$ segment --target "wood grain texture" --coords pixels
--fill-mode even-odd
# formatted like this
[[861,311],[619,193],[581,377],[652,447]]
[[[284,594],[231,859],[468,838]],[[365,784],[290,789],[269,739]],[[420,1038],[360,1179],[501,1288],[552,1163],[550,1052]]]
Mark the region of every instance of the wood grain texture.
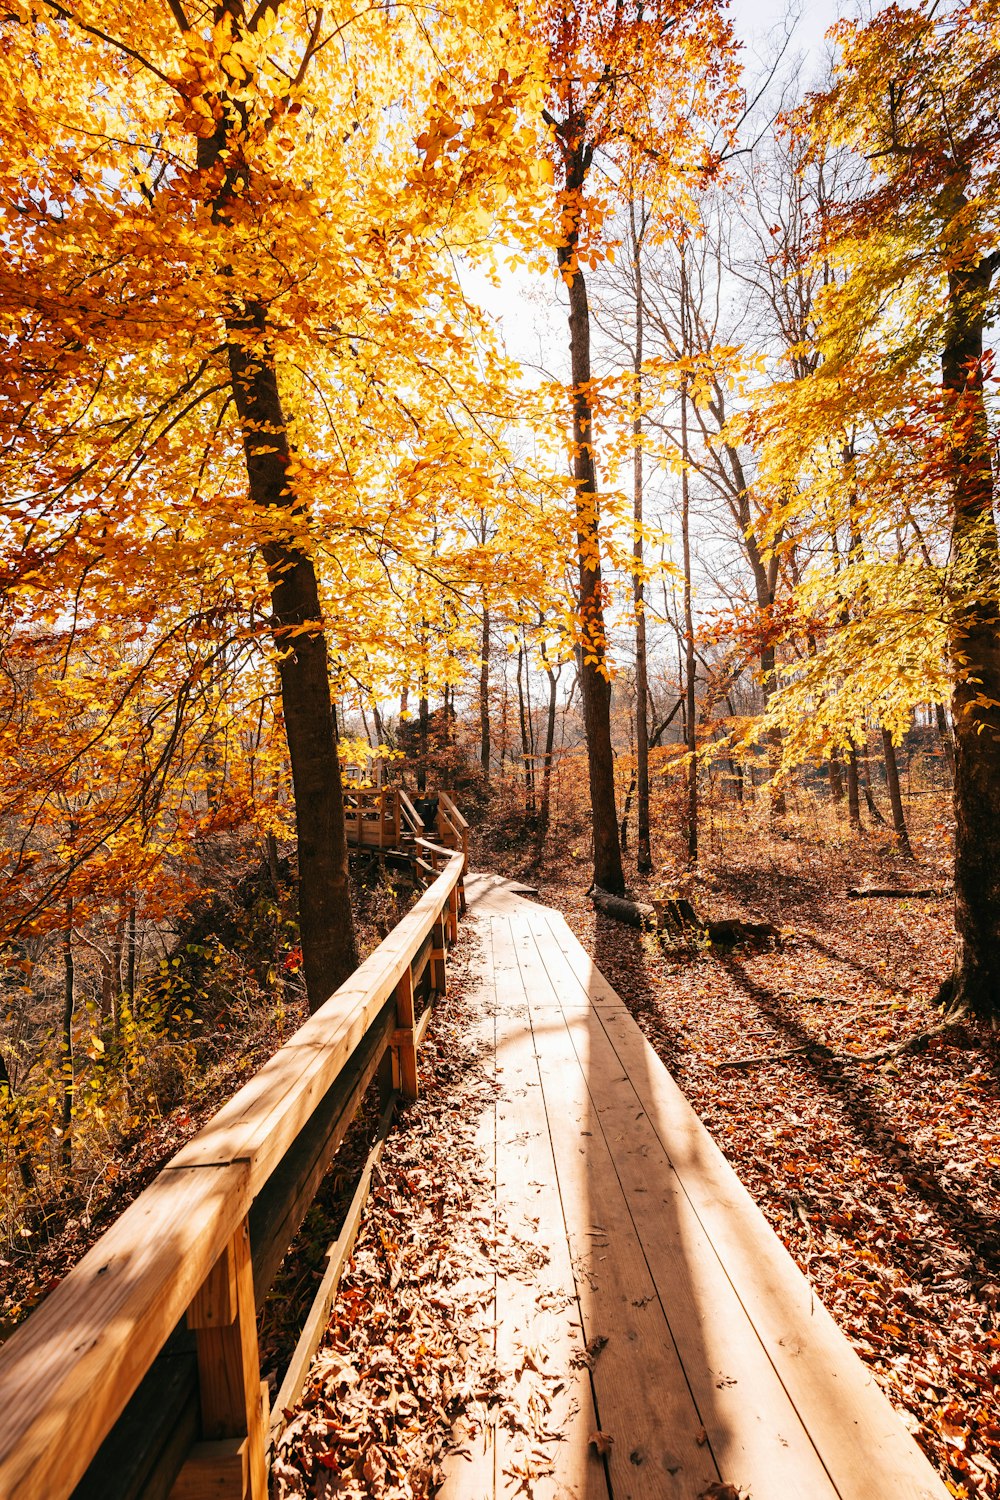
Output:
[[594,1403],[578,1288],[571,1260],[548,1117],[525,987],[514,956],[509,922],[492,920],[498,1092],[496,1112],[496,1186],[499,1217],[524,1244],[524,1270],[497,1280],[497,1349],[500,1368],[514,1377],[517,1400],[516,1422],[508,1415],[498,1435],[496,1493],[503,1500],[515,1500],[528,1487],[537,1500],[609,1500],[606,1467],[589,1439],[599,1425]]
[[26,1500],[53,1500],[69,1494],[193,1298],[250,1206],[249,1164],[237,1162],[222,1168],[166,1169],[123,1214],[0,1351],[0,1495]]
[[[605,1083],[603,1059],[578,1058],[564,1018],[550,1007],[536,1006],[536,987],[523,976],[568,1243],[582,1311],[585,1341],[594,1352],[592,1377],[599,1430],[614,1440],[607,1458],[614,1500],[689,1500],[720,1479],[713,1456],[702,1435],[703,1419],[693,1398],[616,1169],[613,1152],[601,1126],[600,1104]],[[516,936],[511,935],[509,960],[521,974]]]
[[244,1439],[225,1439],[196,1444],[170,1491],[169,1500],[233,1500],[246,1494],[249,1468],[247,1456],[248,1440]]
[[747,1323],[753,1328],[841,1500],[869,1500],[874,1494],[898,1500],[946,1500],[948,1492],[884,1395],[812,1289],[632,1018],[559,915],[549,911],[544,918],[580,990],[593,999],[601,1025],[613,1047],[621,1074],[631,1080],[640,1107],[674,1168],[695,1217],[739,1299]]
[[287,1151],[357,1046],[428,936],[442,925],[441,912],[461,874],[461,857],[452,854],[445,869],[398,926],[339,989],[185,1147],[170,1163],[175,1167],[199,1166],[245,1159],[250,1163],[252,1188],[256,1193]]
[[[807,1493],[811,1500],[836,1500],[837,1492],[735,1291],[641,1102],[637,1080],[624,1070],[605,1029],[608,1011],[581,1014],[574,1006],[566,1014],[566,1026],[577,1058],[587,1058],[591,1096],[624,1193],[629,1202],[633,1222],[710,1446],[723,1480],[759,1496]],[[544,921],[526,923],[517,948],[530,994],[573,992],[565,958]]]

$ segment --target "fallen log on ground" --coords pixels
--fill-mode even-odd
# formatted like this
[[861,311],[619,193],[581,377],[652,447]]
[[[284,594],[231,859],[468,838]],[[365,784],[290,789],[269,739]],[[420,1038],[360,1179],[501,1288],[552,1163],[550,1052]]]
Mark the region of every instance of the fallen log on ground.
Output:
[[658,930],[660,924],[656,908],[648,903],[635,901],[614,895],[600,887],[594,885],[588,893],[596,909],[610,918],[634,927],[647,930]]
[[727,919],[716,921],[711,921],[704,925],[711,943],[720,946],[733,946],[746,941],[764,941],[770,939],[780,940],[780,931],[773,924],[748,922],[737,919]]
[[608,917],[639,929],[660,931],[669,930],[682,935],[707,935],[709,942],[721,946],[734,946],[742,942],[780,939],[780,932],[773,924],[749,922],[740,919],[702,920],[689,900],[682,897],[656,901],[652,904],[614,895],[595,885],[588,893],[597,910]]
[[884,898],[891,899],[903,899],[910,898],[927,899],[942,898],[952,894],[951,890],[934,887],[861,886],[848,888],[846,894],[849,899]]

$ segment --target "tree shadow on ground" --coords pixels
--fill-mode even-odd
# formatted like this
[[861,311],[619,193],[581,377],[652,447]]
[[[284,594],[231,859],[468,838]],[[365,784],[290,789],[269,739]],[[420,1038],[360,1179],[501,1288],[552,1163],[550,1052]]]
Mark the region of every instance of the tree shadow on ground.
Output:
[[[981,1294],[1000,1271],[1000,1217],[979,1211],[969,1203],[967,1195],[943,1182],[936,1164],[920,1156],[899,1139],[899,1125],[878,1102],[868,1081],[860,1075],[855,1064],[806,1052],[792,1064],[809,1070],[818,1085],[834,1096],[861,1139],[900,1172],[908,1190],[920,1198],[969,1256],[967,1271],[974,1292]],[[817,1038],[787,1010],[781,996],[752,978],[738,958],[729,955],[722,963],[733,983],[747,996],[792,1045],[816,1044]],[[920,1276],[916,1261],[921,1247],[915,1238],[911,1255],[911,1275]],[[963,1039],[962,1028],[955,1028],[954,1039],[959,1045]]]
[[676,1072],[683,1066],[687,1045],[685,1030],[668,1022],[660,1005],[661,977],[651,972],[645,945],[650,941],[649,935],[596,913],[594,940],[594,962],[612,986],[627,1002],[628,1008],[652,1043],[667,1068]]

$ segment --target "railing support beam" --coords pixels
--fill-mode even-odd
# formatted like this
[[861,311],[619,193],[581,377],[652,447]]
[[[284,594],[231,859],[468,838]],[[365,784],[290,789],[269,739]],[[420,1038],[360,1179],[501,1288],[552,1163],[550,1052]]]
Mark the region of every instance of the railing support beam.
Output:
[[444,914],[441,914],[433,924],[431,935],[430,974],[431,989],[439,996],[444,996],[446,992],[446,924]]
[[393,1035],[394,1082],[404,1099],[415,1100],[419,1094],[419,1088],[415,1023],[412,965],[405,972],[396,986],[395,993],[397,1020],[397,1030]]
[[212,1493],[235,1500],[267,1500],[265,1428],[248,1223],[245,1218],[190,1306],[186,1320],[196,1336],[203,1443],[196,1446],[174,1485],[170,1500],[191,1500]]

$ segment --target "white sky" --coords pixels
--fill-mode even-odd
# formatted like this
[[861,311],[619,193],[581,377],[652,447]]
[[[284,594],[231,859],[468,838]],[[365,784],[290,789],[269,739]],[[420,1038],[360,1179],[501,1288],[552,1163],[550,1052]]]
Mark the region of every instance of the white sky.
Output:
[[[530,366],[541,366],[554,376],[566,378],[567,350],[566,314],[558,296],[554,273],[551,277],[530,276],[524,273],[504,273],[503,287],[495,288],[480,274],[467,268],[462,277],[465,294],[496,317],[509,353],[526,367],[526,375],[531,379]],[[763,79],[784,35],[786,13],[797,15],[793,36],[784,59],[790,65],[796,54],[802,57],[805,84],[822,71],[827,46],[823,35],[844,10],[854,9],[849,0],[753,0],[730,0],[730,11],[737,34],[744,45],[748,90],[752,90],[754,76]]]

